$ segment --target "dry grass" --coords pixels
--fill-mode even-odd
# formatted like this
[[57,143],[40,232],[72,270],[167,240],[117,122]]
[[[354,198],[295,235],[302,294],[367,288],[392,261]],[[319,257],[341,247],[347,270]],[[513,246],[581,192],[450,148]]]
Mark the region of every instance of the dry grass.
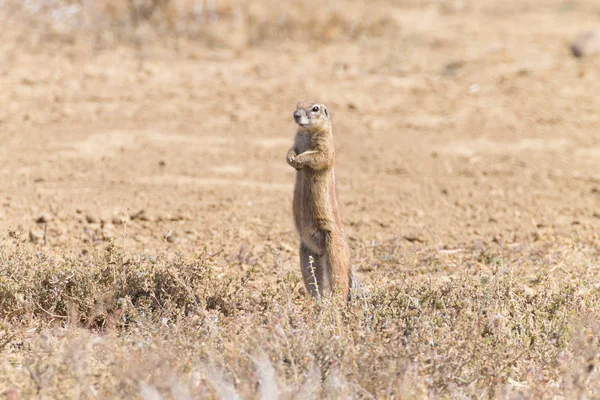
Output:
[[[567,279],[555,279],[543,268],[534,276],[514,273],[521,268],[504,264],[492,256],[486,262],[497,267],[490,273],[468,273],[443,279],[410,278],[374,282],[369,293],[342,308],[325,302],[318,304],[296,292],[300,284],[298,276],[279,276],[277,285],[271,287],[236,265],[224,265],[205,251],[192,260],[141,257],[128,260],[115,245],[88,259],[73,259],[56,262],[42,254],[32,254],[20,248],[18,234],[14,251],[5,246],[0,256],[0,301],[2,309],[0,388],[19,391],[24,397],[177,398],[325,398],[355,398],[494,397],[573,398],[585,393],[592,396],[600,393],[597,367],[600,295],[589,271]],[[394,256],[407,250],[389,247],[376,250]],[[258,267],[278,271],[277,257]],[[473,262],[482,256],[473,251]]]
[[96,49],[105,49],[128,43],[139,46],[146,43],[169,42],[183,38],[191,39],[210,46],[240,47],[253,46],[284,40],[307,40],[322,44],[340,40],[355,40],[364,37],[396,36],[400,29],[396,21],[382,11],[366,6],[358,18],[356,13],[346,12],[345,7],[325,5],[315,0],[288,4],[272,0],[258,2],[216,1],[214,10],[209,9],[205,1],[179,0],[167,1],[63,1],[5,1],[0,16],[4,23],[24,26],[18,39],[21,44],[36,45],[40,42],[62,42],[85,41],[93,44]]

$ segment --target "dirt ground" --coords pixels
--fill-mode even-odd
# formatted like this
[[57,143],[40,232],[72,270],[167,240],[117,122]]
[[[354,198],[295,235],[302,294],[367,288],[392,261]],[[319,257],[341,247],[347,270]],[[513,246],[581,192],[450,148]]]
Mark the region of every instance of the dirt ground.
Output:
[[[534,275],[541,267],[566,278],[576,270],[597,271],[600,247],[600,58],[573,58],[568,45],[582,31],[600,28],[600,6],[595,0],[561,1],[394,2],[381,0],[373,3],[345,2],[345,15],[358,17],[367,9],[381,7],[392,27],[353,38],[268,38],[256,44],[212,45],[186,38],[99,47],[89,40],[27,30],[14,23],[0,34],[0,229],[7,247],[20,231],[28,249],[56,257],[93,257],[112,241],[133,258],[140,254],[193,257],[206,249],[225,268],[255,268],[260,278],[252,284],[260,291],[277,277],[268,258],[278,257],[284,270],[300,277],[296,236],[290,211],[295,171],[284,160],[295,131],[292,114],[298,101],[313,100],[327,104],[332,114],[337,155],[336,174],[345,227],[350,240],[355,269],[366,286],[408,276],[442,280],[455,274],[488,272],[507,262],[519,273]],[[382,246],[396,246],[392,256],[381,253]]]
[[[283,160],[295,130],[291,116],[297,101],[306,99],[327,103],[332,110],[337,150],[336,172],[346,228],[354,252],[384,241],[408,237],[414,251],[457,250],[482,242],[524,246],[548,238],[567,241],[574,237],[597,237],[600,216],[599,59],[577,60],[569,54],[568,43],[583,30],[599,25],[596,2],[498,2],[486,1],[453,10],[431,4],[414,6],[383,2],[399,29],[391,36],[319,43],[298,41],[269,42],[258,47],[212,48],[185,42],[176,47],[146,44],[141,51],[124,46],[108,51],[96,51],[86,40],[69,44],[25,36],[28,46],[9,41],[15,37],[6,32],[1,63],[0,124],[2,157],[0,231],[21,229],[32,237],[31,247],[55,253],[82,254],[91,252],[111,236],[131,254],[160,252],[192,254],[205,247],[226,257],[261,257],[267,248],[279,250],[288,269],[296,271],[297,245],[290,212],[294,171]],[[44,225],[35,221],[42,216],[49,218],[44,245]],[[358,271],[373,269],[358,261]]]

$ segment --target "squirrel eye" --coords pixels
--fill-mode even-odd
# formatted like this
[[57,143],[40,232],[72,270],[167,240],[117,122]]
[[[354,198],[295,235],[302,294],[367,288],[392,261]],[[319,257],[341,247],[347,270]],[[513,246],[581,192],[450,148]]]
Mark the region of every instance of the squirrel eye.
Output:
[[311,111],[316,112],[320,111],[319,110],[319,106],[315,105],[312,109]]

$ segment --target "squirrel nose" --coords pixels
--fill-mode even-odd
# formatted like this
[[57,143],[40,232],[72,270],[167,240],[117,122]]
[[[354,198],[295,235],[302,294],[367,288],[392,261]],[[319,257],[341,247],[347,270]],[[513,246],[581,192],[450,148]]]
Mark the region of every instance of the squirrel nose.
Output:
[[296,118],[300,118],[301,116],[301,112],[298,110],[296,110],[293,115],[295,119]]

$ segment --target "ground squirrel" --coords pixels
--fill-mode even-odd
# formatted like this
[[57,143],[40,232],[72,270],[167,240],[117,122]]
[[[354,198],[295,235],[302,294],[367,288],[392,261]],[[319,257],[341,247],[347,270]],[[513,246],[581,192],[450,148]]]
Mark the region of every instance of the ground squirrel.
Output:
[[300,259],[302,275],[308,291],[315,297],[337,293],[347,299],[354,280],[350,263],[350,252],[343,228],[336,188],[334,169],[335,155],[330,114],[326,106],[322,104],[303,102],[298,104],[294,116],[295,122],[299,125],[293,145],[288,152],[286,160],[297,172],[293,203],[293,211],[295,222],[300,238]]

